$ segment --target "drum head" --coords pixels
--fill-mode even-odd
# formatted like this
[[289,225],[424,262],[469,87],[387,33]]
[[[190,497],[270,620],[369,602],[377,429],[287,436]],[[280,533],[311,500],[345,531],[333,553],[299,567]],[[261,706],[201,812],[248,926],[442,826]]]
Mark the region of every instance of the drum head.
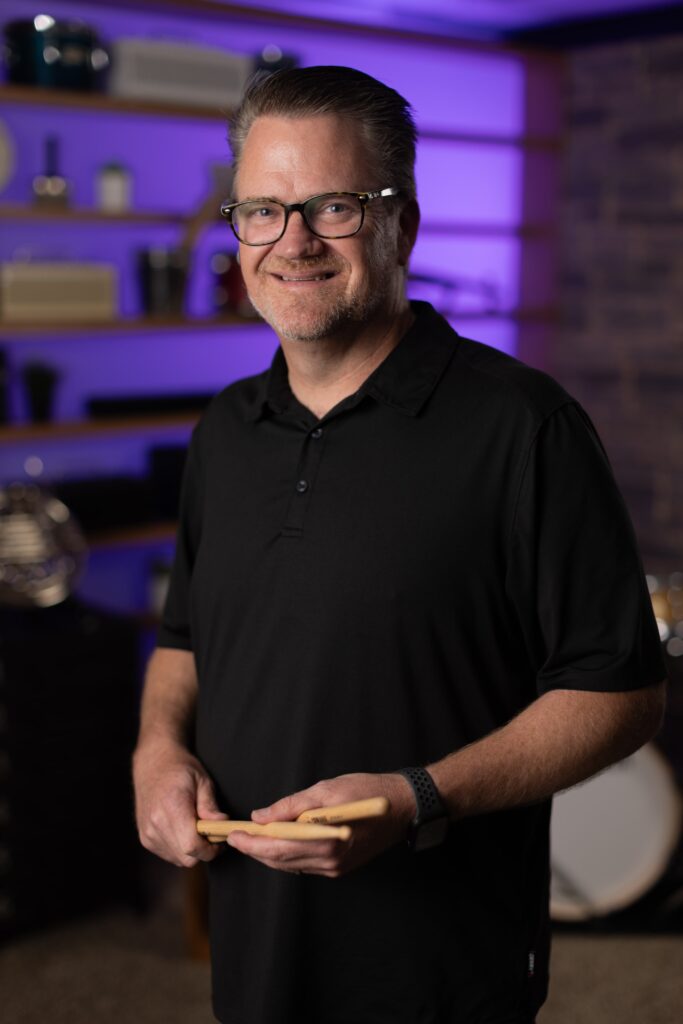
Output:
[[651,743],[586,782],[555,796],[551,824],[551,916],[557,921],[579,921],[605,915],[628,906],[646,893],[664,873],[679,838],[681,829],[681,801],[673,775],[666,761]]

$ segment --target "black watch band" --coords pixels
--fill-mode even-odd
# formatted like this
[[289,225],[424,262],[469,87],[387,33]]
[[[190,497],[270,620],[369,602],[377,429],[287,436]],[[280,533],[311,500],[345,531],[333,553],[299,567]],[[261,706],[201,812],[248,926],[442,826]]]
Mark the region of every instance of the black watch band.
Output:
[[415,798],[417,810],[408,832],[408,843],[415,852],[441,844],[445,838],[448,827],[448,819],[447,810],[429,773],[422,767],[410,767],[399,770],[398,774],[402,775],[412,787]]

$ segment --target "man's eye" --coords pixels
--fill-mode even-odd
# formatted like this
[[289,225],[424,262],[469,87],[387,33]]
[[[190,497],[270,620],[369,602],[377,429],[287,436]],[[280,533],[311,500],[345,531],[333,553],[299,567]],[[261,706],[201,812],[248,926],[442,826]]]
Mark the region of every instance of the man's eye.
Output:
[[243,215],[249,219],[254,220],[258,219],[263,220],[277,216],[278,210],[276,207],[263,205],[252,207],[248,207],[243,211]]
[[321,202],[313,209],[314,216],[321,217],[330,220],[337,220],[346,218],[352,215],[354,211],[352,206],[348,201],[343,198],[336,197],[336,198]]

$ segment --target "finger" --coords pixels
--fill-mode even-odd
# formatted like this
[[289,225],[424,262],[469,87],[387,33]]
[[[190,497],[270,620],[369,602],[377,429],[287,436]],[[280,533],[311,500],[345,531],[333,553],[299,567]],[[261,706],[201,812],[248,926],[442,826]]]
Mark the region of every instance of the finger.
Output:
[[230,834],[227,840],[227,844],[243,853],[261,860],[267,860],[279,863],[304,862],[309,862],[334,856],[339,847],[339,840],[315,840],[305,841],[274,839],[270,837],[248,835],[244,832],[237,831]]
[[294,820],[305,810],[319,805],[319,799],[315,800],[315,786],[311,788],[293,793],[282,798],[269,806],[252,811],[251,817],[253,821],[263,824],[272,821]]
[[159,855],[179,866],[190,867],[200,859],[213,859],[218,852],[196,832],[196,822],[193,799],[187,794],[179,793],[171,800],[159,804],[150,816],[150,824],[149,837],[152,843],[151,849]]
[[200,775],[197,782],[196,799],[196,807],[197,817],[214,820],[224,820],[229,816],[221,811],[216,800],[213,785],[208,776]]
[[215,859],[223,850],[225,844],[214,844],[206,842],[197,855],[197,860],[204,863],[208,863]]

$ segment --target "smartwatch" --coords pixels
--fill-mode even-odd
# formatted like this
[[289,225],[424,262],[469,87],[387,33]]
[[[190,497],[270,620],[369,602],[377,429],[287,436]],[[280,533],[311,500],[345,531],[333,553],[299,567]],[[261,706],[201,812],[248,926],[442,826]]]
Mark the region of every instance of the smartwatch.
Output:
[[446,837],[449,821],[446,808],[431,777],[424,767],[410,767],[397,771],[409,782],[414,794],[417,808],[415,817],[410,824],[407,838],[409,846],[415,853],[441,844]]

